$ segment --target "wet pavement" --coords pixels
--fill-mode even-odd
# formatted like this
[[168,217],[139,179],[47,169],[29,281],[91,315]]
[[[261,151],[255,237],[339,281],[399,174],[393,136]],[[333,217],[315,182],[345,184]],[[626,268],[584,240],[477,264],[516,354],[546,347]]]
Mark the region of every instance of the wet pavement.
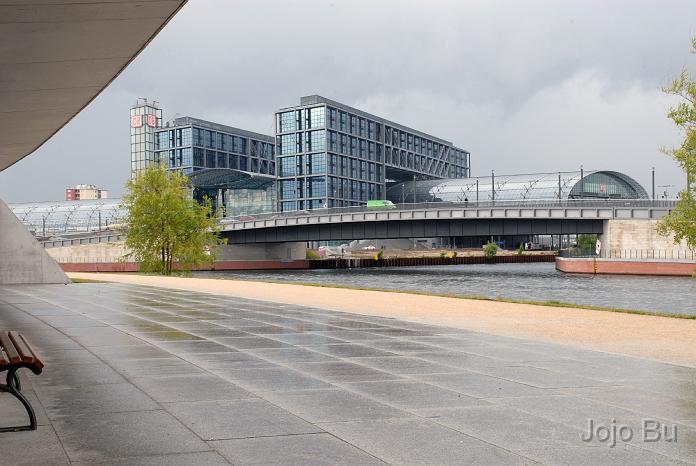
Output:
[[[40,428],[34,432],[0,433],[0,464],[120,464],[124,465],[311,464],[696,464],[696,369],[628,357],[392,319],[198,293],[114,284],[78,284],[65,286],[0,287],[0,328],[24,332],[47,363],[43,374],[36,376],[20,370],[26,393],[36,409]],[[8,395],[0,392],[0,425],[25,423],[20,405]],[[593,427],[593,438],[587,438],[589,422]]]

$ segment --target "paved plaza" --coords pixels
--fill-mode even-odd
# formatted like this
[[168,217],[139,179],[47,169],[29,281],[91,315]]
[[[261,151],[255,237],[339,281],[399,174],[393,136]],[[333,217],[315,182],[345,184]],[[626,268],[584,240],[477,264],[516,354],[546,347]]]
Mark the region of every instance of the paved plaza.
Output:
[[[696,369],[692,368],[538,342],[372,316],[365,302],[365,315],[216,295],[129,285],[89,284],[0,287],[0,328],[24,332],[47,363],[39,377],[20,370],[26,393],[37,411],[38,431],[0,434],[0,464],[117,464],[121,465],[314,464],[594,464],[696,464]],[[26,423],[19,402],[0,392],[0,424],[7,425]],[[595,437],[585,442],[589,421],[594,427]],[[613,431],[619,437],[612,448]]]

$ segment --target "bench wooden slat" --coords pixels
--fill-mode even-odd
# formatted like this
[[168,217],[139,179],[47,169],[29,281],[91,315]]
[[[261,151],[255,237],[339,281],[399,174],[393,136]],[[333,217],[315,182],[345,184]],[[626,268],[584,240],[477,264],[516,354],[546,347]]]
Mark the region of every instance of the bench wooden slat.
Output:
[[11,341],[14,345],[23,362],[27,364],[33,364],[35,361],[35,357],[31,351],[20,337],[18,333],[14,331],[10,331],[8,334]]
[[29,343],[27,339],[21,334],[18,334],[20,339],[21,339],[32,355],[34,359],[33,363],[37,368],[42,369],[44,366],[44,364],[40,357],[37,353]]
[[21,362],[22,360],[19,354],[9,338],[8,333],[2,332],[0,335],[0,345],[4,348],[5,352],[8,357],[11,364],[16,364]]
[[10,364],[10,363],[5,354],[3,350],[0,347],[0,369]]

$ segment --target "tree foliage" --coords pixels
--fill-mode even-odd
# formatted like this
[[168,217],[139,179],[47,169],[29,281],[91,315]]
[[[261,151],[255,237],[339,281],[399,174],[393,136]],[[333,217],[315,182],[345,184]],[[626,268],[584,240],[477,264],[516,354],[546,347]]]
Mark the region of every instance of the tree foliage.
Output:
[[[696,175],[696,82],[692,78],[686,66],[669,86],[662,89],[665,93],[679,97],[680,101],[677,105],[670,108],[667,115],[684,133],[684,140],[679,147],[662,150],[667,154],[671,156],[686,173],[687,183],[686,189],[679,194],[679,200],[676,206],[668,216],[664,218],[658,227],[658,231],[665,235],[673,234],[675,242],[686,240],[687,245],[691,250],[696,249],[696,201],[694,194]],[[692,53],[696,53],[696,36],[692,40]]]
[[577,238],[577,248],[583,251],[590,251],[590,250],[594,251],[596,246],[597,236],[596,234],[580,234]]
[[128,230],[125,245],[130,252],[126,257],[139,263],[141,271],[170,275],[173,270],[187,271],[202,264],[215,262],[215,246],[220,243],[219,230],[214,219],[209,216],[211,209],[210,202],[201,205],[189,197],[186,177],[178,172],[171,172],[162,167],[148,169],[126,184],[128,191],[123,200],[127,213]]
[[489,259],[494,257],[497,255],[498,249],[499,249],[497,244],[495,243],[488,242],[484,247],[484,256]]

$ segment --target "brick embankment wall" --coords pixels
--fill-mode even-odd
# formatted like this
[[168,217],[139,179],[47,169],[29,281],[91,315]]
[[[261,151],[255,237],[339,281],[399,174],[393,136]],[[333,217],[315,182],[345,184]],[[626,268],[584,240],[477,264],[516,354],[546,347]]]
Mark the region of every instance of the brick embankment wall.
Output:
[[492,258],[487,258],[481,255],[477,256],[463,256],[452,258],[428,257],[392,258],[377,260],[373,258],[347,259],[332,259],[314,260],[310,261],[310,268],[315,269],[369,268],[370,267],[394,267],[417,266],[452,265],[498,263],[528,263],[553,262],[556,256],[553,254],[531,254],[527,255],[499,255]]
[[570,273],[597,274],[642,275],[667,276],[691,276],[696,269],[696,262],[671,262],[649,261],[632,261],[616,259],[572,258],[559,258],[556,258],[556,269],[563,272]]

